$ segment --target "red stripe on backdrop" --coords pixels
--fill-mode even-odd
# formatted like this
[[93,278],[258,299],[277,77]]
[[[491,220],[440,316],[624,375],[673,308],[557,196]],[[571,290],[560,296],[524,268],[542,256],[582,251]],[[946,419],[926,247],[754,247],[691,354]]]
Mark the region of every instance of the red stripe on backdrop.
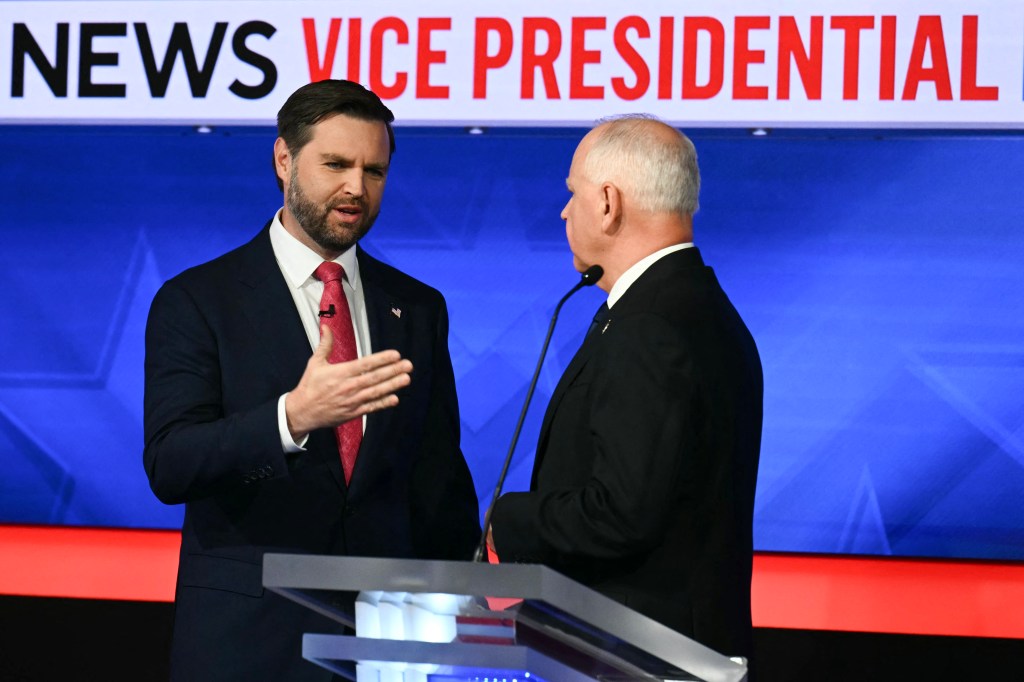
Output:
[[1008,638],[1024,638],[1024,563],[780,554],[760,554],[755,557],[752,604],[755,626],[766,627]]
[[0,594],[33,596],[146,601],[173,601],[181,532],[169,531],[21,526],[0,526]]
[[[759,554],[755,557],[752,602],[755,627],[1012,638],[1024,639],[1024,563],[1012,563],[783,554]],[[177,531],[129,530],[60,527],[0,526],[0,594],[31,596],[172,602],[180,537]]]

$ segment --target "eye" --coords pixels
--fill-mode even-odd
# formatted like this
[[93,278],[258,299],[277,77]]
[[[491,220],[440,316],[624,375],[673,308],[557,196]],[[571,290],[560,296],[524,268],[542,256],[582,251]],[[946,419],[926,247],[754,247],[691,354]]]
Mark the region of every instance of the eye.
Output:
[[378,168],[367,168],[365,171],[367,174],[375,178],[384,178],[386,175],[386,170]]

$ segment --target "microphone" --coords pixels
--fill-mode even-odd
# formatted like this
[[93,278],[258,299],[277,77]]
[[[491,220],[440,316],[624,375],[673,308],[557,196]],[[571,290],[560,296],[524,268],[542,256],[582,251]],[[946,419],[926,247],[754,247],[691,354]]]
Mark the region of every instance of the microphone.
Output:
[[330,304],[328,310],[320,310],[318,313],[318,317],[333,317],[336,313],[334,304]]
[[572,295],[585,286],[595,285],[605,273],[600,265],[592,265],[582,273],[580,281],[569,291],[562,298],[556,306],[549,325],[534,374],[530,383],[522,409],[491,501],[485,514],[482,536],[473,557],[473,562],[482,562],[486,556],[486,539],[495,504],[500,496],[509,468],[511,461],[539,375],[559,313],[563,305]]

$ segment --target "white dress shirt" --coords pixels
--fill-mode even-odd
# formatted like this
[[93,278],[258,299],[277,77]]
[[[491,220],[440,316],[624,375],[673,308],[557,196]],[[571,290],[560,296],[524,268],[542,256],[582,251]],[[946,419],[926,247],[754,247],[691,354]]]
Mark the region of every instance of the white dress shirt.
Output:
[[[313,351],[320,342],[319,320],[320,301],[325,287],[312,274],[324,259],[286,231],[281,221],[281,209],[273,219],[269,232],[270,240],[277,263],[285,279]],[[358,357],[372,353],[364,293],[362,288],[356,251],[354,245],[333,261],[344,267],[343,289],[351,312]],[[299,443],[295,442],[288,428],[285,409],[286,392],[278,400],[278,422],[282,446],[285,452],[303,451],[308,435]],[[365,415],[362,423],[365,430]]]
[[626,270],[617,280],[609,292],[607,304],[610,310],[628,289],[649,267],[662,258],[672,253],[695,246],[692,241],[663,248],[645,257]]

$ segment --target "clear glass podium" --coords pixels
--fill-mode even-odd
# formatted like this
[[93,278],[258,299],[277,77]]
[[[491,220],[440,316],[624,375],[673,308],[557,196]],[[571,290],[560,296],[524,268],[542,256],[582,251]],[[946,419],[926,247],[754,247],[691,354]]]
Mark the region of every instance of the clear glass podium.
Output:
[[748,677],[745,661],[728,658],[542,565],[504,564],[276,554],[265,555],[262,580],[266,588],[314,610],[346,627],[351,635],[303,633],[302,657],[346,678],[360,682],[603,682],[666,681],[744,682]]

